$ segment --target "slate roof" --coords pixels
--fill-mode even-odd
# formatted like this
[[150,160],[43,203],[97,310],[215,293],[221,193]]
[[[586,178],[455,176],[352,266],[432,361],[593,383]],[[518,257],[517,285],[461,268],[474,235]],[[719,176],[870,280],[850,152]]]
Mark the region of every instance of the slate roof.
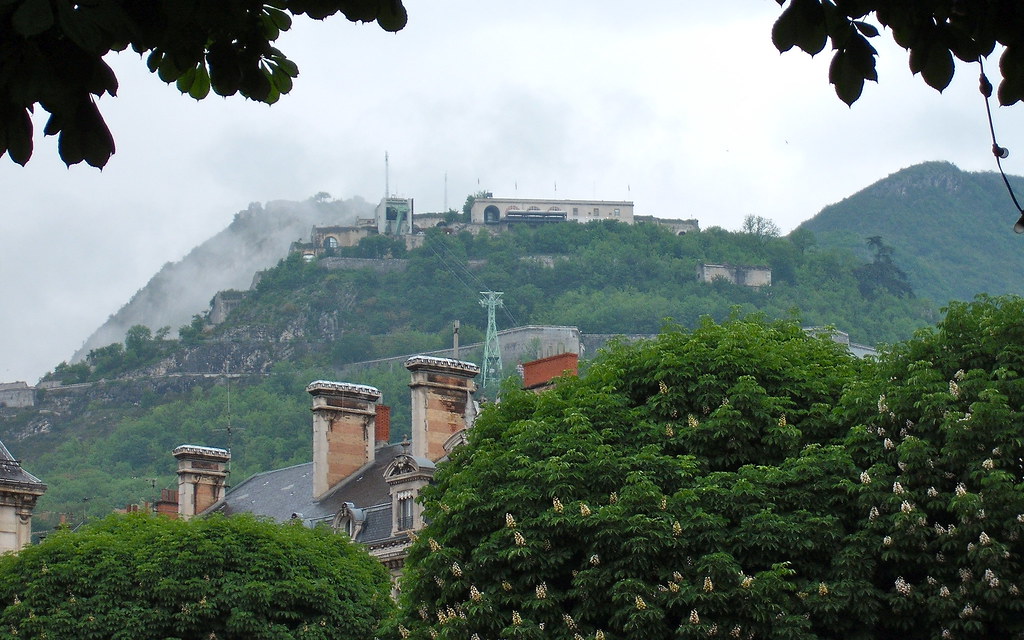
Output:
[[402,444],[384,445],[375,451],[375,461],[366,465],[333,488],[319,500],[313,500],[312,478],[313,470],[312,462],[256,474],[230,489],[222,500],[211,507],[207,512],[221,512],[225,514],[250,513],[283,522],[296,517],[311,525],[321,522],[330,522],[346,501],[364,510],[367,519],[356,541],[369,543],[391,538],[391,497],[383,473],[395,457],[406,451]]
[[43,482],[33,475],[24,470],[15,458],[11,454],[4,444],[0,441],[0,484],[9,486],[13,485],[17,488],[27,489],[31,491],[45,491],[47,487]]

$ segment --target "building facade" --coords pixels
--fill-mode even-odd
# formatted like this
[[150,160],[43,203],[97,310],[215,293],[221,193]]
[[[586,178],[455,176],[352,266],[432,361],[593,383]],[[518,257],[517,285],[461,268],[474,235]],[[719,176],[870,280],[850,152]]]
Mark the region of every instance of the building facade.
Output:
[[633,224],[634,204],[630,201],[567,200],[557,200],[485,197],[475,199],[471,209],[471,220],[472,224],[495,225],[504,225],[520,223],[540,223],[570,221],[575,222],[587,222],[599,220],[615,220],[628,224]]

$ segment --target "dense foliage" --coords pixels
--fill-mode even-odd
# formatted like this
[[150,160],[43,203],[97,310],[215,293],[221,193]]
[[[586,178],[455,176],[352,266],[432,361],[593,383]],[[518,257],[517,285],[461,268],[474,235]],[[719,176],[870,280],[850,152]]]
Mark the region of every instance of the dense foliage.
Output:
[[305,15],[319,20],[342,12],[351,21],[375,22],[392,32],[403,28],[408,18],[401,0],[274,0],[269,2],[187,3],[165,0],[136,3],[119,0],[99,0],[78,4],[57,0],[14,0],[0,5],[0,111],[0,157],[6,152],[13,161],[25,165],[34,151],[31,114],[37,105],[50,114],[43,134],[58,135],[58,154],[68,166],[85,160],[90,166],[103,167],[114,150],[114,142],[93,96],[116,95],[119,82],[103,58],[112,51],[131,50],[144,56],[149,70],[197,100],[207,97],[211,90],[221,96],[239,95],[271,105],[290,90],[299,68],[272,44],[292,23],[292,16]]
[[89,351],[84,361],[73,364],[62,362],[43,379],[57,380],[63,384],[72,384],[93,381],[120,376],[155,362],[169,354],[177,346],[177,342],[168,338],[170,327],[160,328],[154,335],[149,327],[134,324],[127,332],[123,343],[115,343]]
[[829,69],[829,80],[842,100],[850,105],[860,97],[865,80],[878,81],[875,63],[877,52],[868,39],[880,36],[880,30],[868,20],[874,20],[890,33],[897,44],[909,52],[909,68],[915,74],[919,73],[928,85],[940,91],[948,86],[954,74],[954,57],[965,62],[975,62],[993,53],[997,43],[1004,48],[998,63],[1002,77],[998,91],[999,102],[1004,105],[1013,104],[1024,98],[1024,13],[1016,0],[992,0],[968,2],[952,0],[912,3],[863,0],[776,0],[784,9],[772,30],[772,39],[779,51],[784,52],[795,46],[812,55],[820,53],[830,41],[834,52]]
[[445,637],[568,638],[661,638],[721,636],[810,638],[852,634],[871,607],[870,599],[850,598],[869,589],[867,571],[848,551],[848,522],[856,516],[847,491],[857,474],[829,409],[860,364],[827,338],[809,338],[794,324],[747,319],[666,332],[651,342],[615,348],[578,378],[542,395],[511,391],[478,419],[467,447],[455,453],[426,495],[429,524],[413,551],[405,588],[401,633],[424,639],[434,631]]
[[1019,591],[1024,585],[1024,466],[1024,300],[1017,298],[981,298],[973,303],[953,303],[941,323],[888,351],[869,375],[853,386],[842,402],[843,421],[853,426],[847,446],[861,474],[856,498],[868,553],[877,566],[875,575],[882,607],[894,614],[877,618],[878,636],[914,638],[1020,637],[1024,632],[1024,599]]
[[805,337],[795,325],[746,319],[667,333],[639,345],[621,345],[590,366],[581,378],[566,380],[545,395],[508,391],[502,403],[483,412],[467,446],[454,454],[426,495],[429,520],[411,554],[396,633],[404,637],[609,638],[966,638],[1021,637],[1024,501],[1021,485],[1024,453],[1024,334],[1021,298],[981,298],[974,303],[953,303],[941,324],[888,351],[877,361],[856,363],[825,340]]
[[0,624],[7,637],[131,639],[183,639],[374,639],[380,621],[391,614],[390,580],[384,567],[360,548],[326,528],[310,529],[297,524],[278,525],[248,516],[199,518],[187,521],[137,514],[111,517],[77,531],[59,530],[40,544],[0,558]]

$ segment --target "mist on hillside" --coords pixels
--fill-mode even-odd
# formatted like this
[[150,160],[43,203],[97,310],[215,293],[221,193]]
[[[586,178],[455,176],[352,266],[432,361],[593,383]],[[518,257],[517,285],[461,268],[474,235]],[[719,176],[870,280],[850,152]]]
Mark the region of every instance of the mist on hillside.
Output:
[[122,307],[91,335],[74,355],[72,361],[80,361],[93,349],[122,341],[131,325],[145,325],[155,330],[169,325],[173,337],[181,326],[189,324],[193,316],[208,311],[212,297],[219,291],[231,289],[249,290],[255,273],[274,265],[285,256],[292,241],[309,241],[311,227],[315,225],[353,225],[357,218],[372,217],[373,205],[358,197],[347,200],[270,201],[265,204],[253,203],[246,209],[238,212],[229,226],[192,250],[178,262],[167,263]]

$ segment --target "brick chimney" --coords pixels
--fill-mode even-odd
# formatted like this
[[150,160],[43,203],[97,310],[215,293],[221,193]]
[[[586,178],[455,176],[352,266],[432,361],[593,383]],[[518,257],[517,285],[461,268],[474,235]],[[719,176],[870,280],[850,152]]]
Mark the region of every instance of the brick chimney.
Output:
[[187,519],[202,512],[223,498],[226,486],[230,453],[224,449],[190,445],[182,445],[174,449],[173,454],[178,461],[178,513],[181,518]]
[[390,416],[391,410],[389,406],[378,404],[376,407],[375,430],[375,447],[379,448],[389,443],[390,435]]
[[457,360],[420,355],[409,358],[405,366],[411,373],[411,401],[412,423],[411,428],[412,456],[436,461],[446,455],[444,444],[455,434],[466,428],[467,406],[472,403],[472,394],[477,389],[473,379],[479,374],[480,368],[472,363]]
[[178,492],[172,489],[161,489],[161,495],[159,500],[154,503],[154,512],[168,517],[175,520],[178,516]]
[[322,497],[328,490],[366,464],[374,460],[376,433],[375,425],[377,412],[376,407],[382,393],[374,387],[321,380],[310,383],[306,390],[312,397],[313,427],[313,495],[316,500]]
[[550,386],[553,379],[564,375],[578,375],[578,354],[567,352],[528,362],[523,363],[523,389],[538,389]]

